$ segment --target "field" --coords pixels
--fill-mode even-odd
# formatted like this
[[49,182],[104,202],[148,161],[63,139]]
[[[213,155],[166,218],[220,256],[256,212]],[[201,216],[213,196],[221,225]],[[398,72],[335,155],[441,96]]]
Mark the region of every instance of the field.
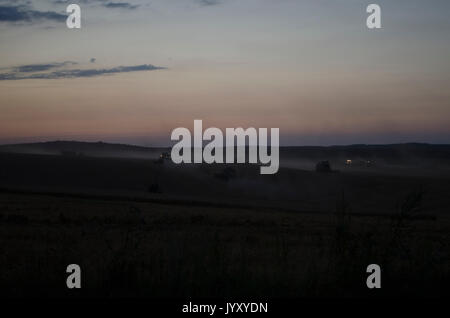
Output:
[[[221,166],[178,166],[140,158],[112,158],[2,153],[0,157],[0,279],[1,293],[10,297],[142,297],[158,298],[175,297],[245,297],[256,296],[272,298],[401,297],[447,297],[450,280],[450,216],[448,212],[450,179],[446,165],[435,168],[405,164],[400,168],[386,165],[369,168],[348,168],[335,163],[340,172],[321,173],[292,166],[292,162],[284,166],[276,176],[267,177],[259,175],[257,166],[230,166],[228,170]],[[77,263],[82,267],[82,290],[65,289],[66,265]],[[369,290],[366,286],[366,266],[375,263],[382,267],[382,290]]]

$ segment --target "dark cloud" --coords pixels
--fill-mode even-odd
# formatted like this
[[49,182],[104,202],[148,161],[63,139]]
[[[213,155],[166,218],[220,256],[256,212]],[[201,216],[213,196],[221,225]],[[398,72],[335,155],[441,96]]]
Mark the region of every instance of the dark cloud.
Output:
[[[108,0],[78,0],[78,3],[87,4],[99,4],[104,7],[106,8],[115,9],[136,9],[140,6],[138,5],[132,4],[128,2],[115,2]],[[54,5],[55,4],[68,4],[73,3],[73,0],[53,0]]]
[[12,22],[10,23],[19,22],[33,22],[47,20],[59,22],[63,22],[67,19],[66,15],[51,11],[37,11],[26,5],[20,5],[16,6],[10,5],[0,5],[0,22]]
[[[78,0],[79,3],[88,4],[98,4],[106,8],[113,9],[127,9],[131,10],[136,9],[141,5],[133,4],[132,4],[128,2],[113,2],[109,0]],[[69,4],[73,2],[73,0],[53,0],[54,5],[55,4]]]
[[68,61],[60,63],[40,64],[35,64],[23,65],[11,68],[14,73],[25,73],[40,72],[50,70],[56,68],[58,68],[69,65],[73,65],[78,64],[75,62]]
[[52,2],[55,4],[65,4],[80,3],[85,4],[94,3],[105,2],[108,0],[76,0],[78,1],[70,0],[53,0]]
[[129,3],[125,2],[108,2],[103,4],[103,6],[107,8],[127,9],[133,10],[131,9],[136,9],[140,6],[138,5],[133,5]]
[[0,4],[14,5],[16,6],[21,5],[27,5],[31,4],[31,0],[0,0]]
[[211,6],[221,4],[222,0],[196,0],[196,2],[203,6]]
[[[52,79],[73,78],[77,78],[92,77],[111,74],[124,73],[134,72],[141,71],[148,71],[165,69],[167,68],[154,66],[150,64],[142,64],[144,65],[130,66],[121,66],[112,68],[96,69],[76,69],[53,71],[54,72],[38,73],[30,74],[26,72],[15,71],[21,68],[19,67],[12,68],[12,71],[4,73],[0,73],[0,80],[13,80],[36,79]],[[44,64],[47,65],[53,65],[51,64]]]

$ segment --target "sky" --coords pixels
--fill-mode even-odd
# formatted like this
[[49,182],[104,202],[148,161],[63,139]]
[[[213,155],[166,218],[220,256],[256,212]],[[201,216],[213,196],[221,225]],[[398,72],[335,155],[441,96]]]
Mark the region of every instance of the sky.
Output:
[[[194,119],[202,119],[204,127],[280,128],[281,145],[326,145],[365,143],[370,144],[412,142],[450,143],[450,0],[369,0],[83,0],[0,0],[0,143],[11,143],[56,140],[72,140],[117,142],[151,146],[169,145],[171,131],[179,126],[193,129]],[[368,30],[366,7],[371,3],[380,4],[382,11],[382,30]],[[82,29],[67,29],[65,9],[70,2],[81,6]]]

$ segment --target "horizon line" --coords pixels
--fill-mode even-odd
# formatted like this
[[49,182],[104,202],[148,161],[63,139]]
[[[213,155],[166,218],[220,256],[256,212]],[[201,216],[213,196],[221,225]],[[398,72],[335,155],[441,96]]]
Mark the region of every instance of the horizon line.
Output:
[[[104,144],[120,146],[125,146],[145,148],[172,148],[174,145],[144,145],[129,143],[115,142],[101,141],[103,140],[93,141],[87,141],[68,139],[56,139],[52,140],[31,142],[0,143],[0,147],[9,146],[31,145],[40,144],[46,144],[62,142],[73,143],[96,144]],[[448,143],[441,143],[419,142],[405,142],[383,143],[360,143],[338,144],[323,145],[315,144],[293,145],[280,145],[279,148],[307,147],[320,147],[324,148],[331,147],[339,147],[362,146],[385,146],[408,145],[423,145],[446,146],[450,146],[450,142]],[[258,147],[258,145],[252,146],[246,144],[245,147]]]

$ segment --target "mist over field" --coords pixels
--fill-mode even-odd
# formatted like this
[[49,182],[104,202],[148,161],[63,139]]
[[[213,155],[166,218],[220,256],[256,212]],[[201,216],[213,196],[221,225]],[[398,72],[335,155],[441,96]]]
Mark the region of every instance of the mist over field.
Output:
[[[44,143],[0,146],[0,218],[1,236],[10,243],[3,247],[2,262],[14,260],[19,266],[6,268],[1,279],[4,293],[9,296],[40,295],[70,297],[68,293],[61,293],[52,271],[77,258],[89,276],[82,294],[86,297],[188,297],[223,297],[227,295],[289,297],[369,297],[368,290],[357,273],[369,263],[380,263],[389,278],[380,295],[394,297],[399,294],[418,297],[443,295],[450,272],[448,234],[450,220],[448,215],[450,180],[449,159],[450,145],[408,144],[371,146],[363,145],[327,147],[281,147],[281,167],[276,175],[260,175],[258,164],[173,164],[170,158],[161,157],[169,148],[150,148],[102,143],[50,142]],[[330,171],[317,170],[317,164],[325,160],[330,163]],[[421,271],[432,262],[434,271]],[[411,282],[421,288],[409,289]],[[27,285],[30,280],[37,284],[31,288]],[[101,262],[95,256],[101,251]]]

